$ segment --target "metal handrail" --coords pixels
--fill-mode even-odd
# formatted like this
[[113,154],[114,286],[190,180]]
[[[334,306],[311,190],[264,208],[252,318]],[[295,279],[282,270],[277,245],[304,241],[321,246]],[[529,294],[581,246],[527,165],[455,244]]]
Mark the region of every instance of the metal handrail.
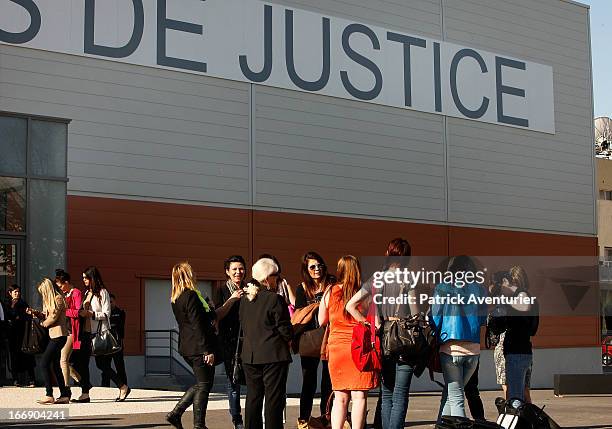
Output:
[[[148,359],[149,355],[148,351],[151,349],[155,349],[168,350],[168,356],[160,355],[154,355],[157,357],[167,357],[169,360],[169,371],[167,375],[175,375],[175,365],[177,364],[187,371],[193,370],[175,357],[179,355],[178,346],[178,338],[179,332],[175,329],[168,329],[166,330],[144,330],[145,346],[145,376],[151,373],[149,371]],[[169,342],[165,345],[149,345],[147,340],[165,340]],[[152,336],[149,334],[165,334],[162,336]]]

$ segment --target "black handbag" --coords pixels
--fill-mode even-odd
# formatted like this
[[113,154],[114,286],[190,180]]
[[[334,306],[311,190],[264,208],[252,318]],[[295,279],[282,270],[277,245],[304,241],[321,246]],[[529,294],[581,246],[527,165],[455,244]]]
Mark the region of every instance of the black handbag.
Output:
[[[424,314],[420,313],[404,318],[398,318],[399,311],[401,303],[396,305],[395,317],[391,320],[385,320],[383,328],[382,343],[383,356],[388,357],[394,356],[397,357],[401,356],[406,362],[413,362],[422,360],[427,356],[430,351],[430,345],[427,336],[426,330],[428,323],[425,318]],[[399,295],[401,297],[405,288],[404,284],[401,283]]]
[[246,385],[246,379],[243,368],[242,364],[241,353],[243,337],[243,332],[240,328],[236,349],[234,356],[232,368],[232,380],[234,384],[239,385]]
[[499,415],[497,423],[505,429],[560,429],[560,426],[541,408],[533,404],[524,402],[516,398],[512,398],[506,401],[502,398],[497,398],[495,402]]
[[483,420],[476,420],[474,421],[468,418],[456,416],[442,416],[439,422],[435,426],[436,429],[503,429],[503,427],[496,423]]
[[25,321],[24,334],[21,349],[22,352],[28,354],[36,354],[44,352],[49,341],[49,337],[48,330],[41,325],[36,319],[28,319]]
[[121,350],[121,345],[112,333],[110,329],[110,323],[108,316],[106,316],[106,320],[108,324],[109,329],[102,330],[102,321],[99,321],[98,325],[97,330],[92,339],[92,356],[100,356],[113,354]]
[[430,349],[430,345],[427,338],[426,331],[428,324],[423,314],[419,313],[410,317],[396,320],[388,320],[384,323],[382,348],[385,356],[401,356],[405,361],[410,362],[417,360],[421,360],[428,355]]

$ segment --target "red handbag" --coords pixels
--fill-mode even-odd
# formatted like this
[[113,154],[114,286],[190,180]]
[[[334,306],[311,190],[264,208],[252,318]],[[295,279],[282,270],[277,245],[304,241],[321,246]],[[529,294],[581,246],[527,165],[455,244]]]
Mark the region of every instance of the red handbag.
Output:
[[380,371],[382,367],[381,357],[380,338],[376,334],[374,318],[375,307],[373,302],[369,310],[367,320],[368,324],[358,323],[353,329],[351,348],[351,352],[352,358],[358,370],[367,372],[376,371]]

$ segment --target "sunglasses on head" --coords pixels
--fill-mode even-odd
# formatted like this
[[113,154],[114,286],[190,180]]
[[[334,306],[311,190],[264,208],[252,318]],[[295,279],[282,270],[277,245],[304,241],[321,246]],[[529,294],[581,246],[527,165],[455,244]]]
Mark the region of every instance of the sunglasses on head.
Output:
[[326,266],[323,264],[315,264],[308,266],[308,269],[313,271],[317,269],[321,270]]

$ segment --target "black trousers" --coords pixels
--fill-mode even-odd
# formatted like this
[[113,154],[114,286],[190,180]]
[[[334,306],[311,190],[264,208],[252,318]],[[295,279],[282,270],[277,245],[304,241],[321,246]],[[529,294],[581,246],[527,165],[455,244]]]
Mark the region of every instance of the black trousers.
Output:
[[60,392],[60,396],[70,396],[68,390],[65,385],[63,376],[60,365],[61,350],[66,343],[66,336],[50,339],[45,350],[42,355],[41,363],[45,387],[47,396],[53,397],[53,392],[52,373],[55,375]]
[[177,416],[181,416],[189,406],[193,404],[194,429],[206,429],[205,423],[206,411],[210,392],[214,382],[215,367],[205,364],[202,354],[198,356],[183,356],[186,361],[192,368],[196,379],[196,383],[186,391],[174,408],[172,413]]
[[484,420],[485,416],[483,404],[482,400],[480,396],[478,385],[478,380],[479,364],[478,364],[474,373],[468,382],[464,387],[464,392],[467,400],[471,415],[473,419],[480,419]]
[[[315,357],[300,357],[302,370],[302,388],[300,398],[300,408],[299,419],[307,421],[312,414],[313,399],[315,395],[317,386],[318,370],[320,359]],[[323,361],[321,379],[321,394],[320,411],[321,415],[325,415],[327,403],[332,391],[331,381],[327,361]]]
[[80,348],[77,350],[73,350],[71,357],[71,361],[75,370],[77,371],[81,378],[80,385],[83,394],[88,394],[92,386],[90,379],[89,365],[91,354],[91,334],[87,333],[82,333],[80,340]]
[[263,429],[262,411],[265,396],[265,408],[264,412],[266,429],[283,429],[283,411],[286,405],[286,385],[288,374],[289,362],[278,362],[266,364],[249,364],[243,363],[247,386],[247,391],[245,409],[245,429]]
[[111,365],[112,361],[112,355],[104,355],[102,356],[96,356],[95,360],[97,368],[102,372],[102,378],[112,380],[117,387],[121,387],[126,384],[124,380],[113,370]]
[[[109,360],[109,367],[113,362],[115,367],[115,371],[120,380],[127,384],[127,378],[124,359],[123,349],[120,351],[108,356]],[[101,379],[101,387],[110,387],[110,383],[111,379],[108,373],[103,372]]]
[[21,347],[23,339],[23,333],[17,332],[15,328],[12,328],[9,334],[10,367],[13,379],[16,383],[20,381],[20,373],[27,372],[27,378],[24,383],[35,382],[35,374],[34,370],[35,366],[35,356],[21,352]]

